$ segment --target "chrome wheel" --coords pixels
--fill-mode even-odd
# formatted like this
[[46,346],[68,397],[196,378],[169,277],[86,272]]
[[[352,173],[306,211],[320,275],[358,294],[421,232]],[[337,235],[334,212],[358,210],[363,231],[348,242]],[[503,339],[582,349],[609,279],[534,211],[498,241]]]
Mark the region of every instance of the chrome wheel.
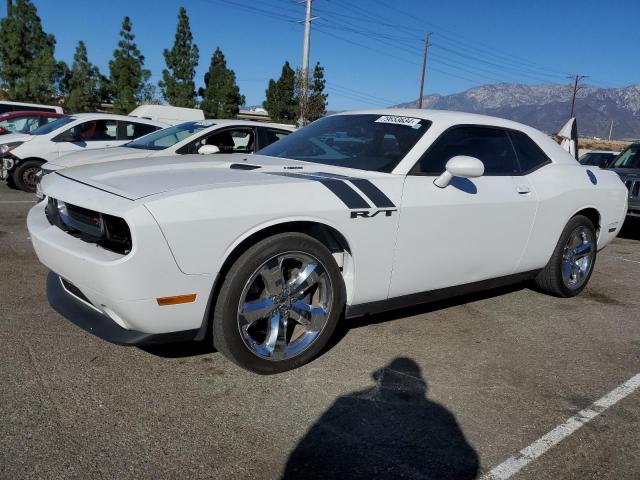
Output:
[[588,278],[593,265],[595,242],[590,230],[584,226],[579,226],[571,233],[563,250],[562,261],[562,276],[565,286],[573,290],[580,288]]
[[252,353],[267,360],[284,360],[300,354],[308,349],[320,335],[328,321],[333,298],[333,291],[330,277],[325,267],[317,258],[303,252],[286,252],[273,257],[265,262],[255,271],[246,284],[240,297],[237,315],[238,326],[242,340]]

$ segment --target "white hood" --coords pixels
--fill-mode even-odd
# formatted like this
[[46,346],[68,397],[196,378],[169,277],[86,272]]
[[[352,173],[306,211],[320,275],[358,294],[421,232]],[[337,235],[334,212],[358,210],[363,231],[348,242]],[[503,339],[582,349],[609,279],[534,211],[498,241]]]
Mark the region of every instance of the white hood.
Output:
[[21,133],[10,133],[12,134],[0,135],[0,145],[19,141],[24,142],[32,140],[35,137],[32,135]]
[[65,168],[98,163],[125,160],[147,157],[158,151],[130,148],[122,146],[118,147],[114,147],[69,153],[52,162],[48,162],[47,166],[57,167],[55,169]]
[[[376,173],[317,164],[282,158],[243,154],[217,155],[191,155],[156,157],[86,165],[65,169],[57,173],[43,177],[43,189],[46,195],[46,184],[58,175],[107,191],[128,199],[134,200],[160,193],[203,186],[212,187],[226,187],[233,184],[240,185],[281,182],[284,177],[264,174],[276,172],[291,173],[323,172],[350,175],[359,177],[381,175]],[[252,165],[260,168],[251,169]]]

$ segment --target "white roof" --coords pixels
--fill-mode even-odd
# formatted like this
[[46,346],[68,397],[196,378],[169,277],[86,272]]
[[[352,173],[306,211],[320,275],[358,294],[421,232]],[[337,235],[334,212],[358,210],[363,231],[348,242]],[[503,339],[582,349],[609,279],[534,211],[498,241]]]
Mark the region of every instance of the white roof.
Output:
[[197,122],[202,123],[209,122],[218,126],[258,126],[281,129],[290,131],[294,131],[296,129],[296,125],[281,124],[268,122],[254,121],[250,120],[228,119],[210,119],[206,120]]
[[107,113],[78,113],[70,115],[70,117],[80,120],[97,120],[101,119],[108,120],[132,121],[163,127],[168,127],[169,125],[163,122],[145,119],[143,118],[124,115],[111,114]]

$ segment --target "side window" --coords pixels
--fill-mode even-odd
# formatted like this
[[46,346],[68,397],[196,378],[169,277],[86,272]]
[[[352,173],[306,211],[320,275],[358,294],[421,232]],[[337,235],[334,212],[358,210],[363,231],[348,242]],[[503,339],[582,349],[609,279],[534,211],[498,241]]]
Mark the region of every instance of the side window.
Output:
[[154,126],[152,125],[134,122],[119,122],[120,126],[120,131],[119,140],[132,140],[148,134],[160,129],[160,127]]
[[506,131],[498,128],[469,126],[462,126],[452,128],[440,137],[425,153],[414,168],[415,173],[437,176],[444,172],[447,161],[456,156],[461,155],[475,157],[482,161],[485,167],[485,175],[497,176],[502,175],[517,175],[519,171],[514,150]]
[[189,153],[197,153],[198,149],[203,145],[214,145],[218,147],[221,153],[253,153],[255,144],[255,134],[252,128],[227,129],[215,132],[208,136],[204,137],[193,143],[193,147]]
[[530,137],[522,132],[514,131],[509,131],[509,134],[513,143],[517,156],[522,174],[527,174],[551,162],[547,155],[542,150]]
[[258,127],[261,133],[260,148],[264,148],[269,145],[289,135],[289,131],[263,127]]
[[70,130],[74,133],[74,135],[87,142],[94,141],[108,141],[117,139],[117,122],[114,120],[94,120],[85,122],[75,126]]
[[53,117],[45,116],[41,116],[39,120],[41,126],[56,120],[61,117]]

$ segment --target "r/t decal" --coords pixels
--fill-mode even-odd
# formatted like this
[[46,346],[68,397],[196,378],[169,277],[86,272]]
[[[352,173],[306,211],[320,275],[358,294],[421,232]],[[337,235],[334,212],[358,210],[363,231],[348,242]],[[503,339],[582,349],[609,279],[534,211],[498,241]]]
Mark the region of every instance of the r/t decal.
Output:
[[372,211],[362,210],[353,210],[350,212],[350,216],[352,219],[361,218],[372,218],[378,215],[383,215],[389,218],[395,212],[397,212],[397,209],[383,209],[381,210]]

